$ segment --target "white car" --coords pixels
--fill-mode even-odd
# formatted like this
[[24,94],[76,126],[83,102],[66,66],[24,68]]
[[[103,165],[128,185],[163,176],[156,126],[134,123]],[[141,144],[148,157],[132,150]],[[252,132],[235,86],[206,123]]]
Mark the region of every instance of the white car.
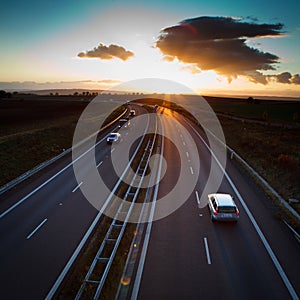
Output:
[[120,141],[121,135],[121,134],[117,132],[112,132],[114,133],[110,133],[107,138],[107,144],[110,144],[115,143]]
[[209,194],[208,197],[208,205],[210,210],[211,218],[212,221],[232,221],[237,222],[239,218],[239,211],[234,201],[232,196],[229,194],[216,193],[214,194]]

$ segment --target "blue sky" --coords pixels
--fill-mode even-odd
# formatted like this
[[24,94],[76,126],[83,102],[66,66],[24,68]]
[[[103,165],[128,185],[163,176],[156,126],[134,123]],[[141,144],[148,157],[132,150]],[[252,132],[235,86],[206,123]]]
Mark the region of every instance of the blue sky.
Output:
[[[282,2],[264,1],[160,1],[82,1],[47,1],[7,1],[0,4],[1,13],[0,24],[1,39],[0,54],[0,89],[15,87],[26,88],[52,88],[63,87],[109,88],[111,84],[139,78],[153,77],[170,79],[184,84],[201,93],[240,93],[245,90],[260,94],[300,96],[300,85],[292,83],[297,81],[295,75],[300,73],[300,24],[298,15],[300,10],[299,1],[290,0]],[[186,19],[204,16],[217,17],[230,17],[244,22],[262,24],[283,24],[280,36],[265,36],[257,38],[246,38],[245,44],[260,51],[276,55],[279,59],[275,70],[258,70],[267,80],[267,84],[255,83],[241,74],[234,74],[229,82],[227,74],[218,72],[214,69],[205,70],[201,68],[201,63],[197,61],[188,62],[178,54],[173,54],[172,62],[165,59],[170,55],[158,48],[156,42],[162,29],[171,27]],[[87,53],[100,45],[99,51],[109,51],[109,45],[115,45],[135,54],[124,61],[115,56],[111,59],[79,57],[78,53]],[[276,76],[283,72],[291,74],[286,84],[279,81]],[[196,66],[200,72],[191,71]]]

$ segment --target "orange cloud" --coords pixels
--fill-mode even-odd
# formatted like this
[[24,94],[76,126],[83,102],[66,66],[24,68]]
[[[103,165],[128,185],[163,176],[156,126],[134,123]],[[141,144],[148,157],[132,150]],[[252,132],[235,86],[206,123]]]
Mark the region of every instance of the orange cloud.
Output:
[[112,44],[108,46],[103,45],[105,44],[100,43],[99,45],[92,50],[91,50],[84,52],[80,52],[77,56],[81,58],[97,58],[106,60],[110,60],[116,58],[118,58],[124,61],[125,61],[131,57],[134,56],[134,53],[130,51],[127,51],[124,47]]
[[[246,42],[248,38],[272,36],[280,36],[284,33],[282,31],[283,24],[256,24],[252,22],[243,22],[239,19],[226,17],[196,17],[198,18],[187,19],[174,26],[168,27],[162,30],[156,42],[156,46],[164,55],[167,60],[170,61],[177,59],[183,63],[192,64],[203,70],[212,70],[219,74],[227,77],[229,81],[239,76],[245,76],[251,81],[256,83],[267,84],[271,79],[270,75],[263,75],[261,71],[276,70],[276,65],[279,64],[279,57],[274,54],[262,51],[248,46]],[[279,74],[273,76],[277,82],[286,83],[297,83],[299,80],[299,74],[293,75],[286,80],[286,75]]]

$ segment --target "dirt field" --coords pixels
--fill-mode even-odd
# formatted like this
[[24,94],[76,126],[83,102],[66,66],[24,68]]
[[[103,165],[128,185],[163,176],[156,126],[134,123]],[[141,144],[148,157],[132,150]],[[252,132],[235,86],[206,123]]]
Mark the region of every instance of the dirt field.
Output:
[[73,134],[77,121],[81,113],[88,103],[82,102],[43,101],[31,100],[20,101],[15,100],[0,101],[0,165],[1,171],[0,186],[6,183],[39,164],[55,156],[71,146]]
[[299,129],[293,129],[279,128],[272,126],[255,124],[219,117],[226,139],[226,143],[238,153],[257,171],[286,199],[293,198],[300,199],[300,136]]

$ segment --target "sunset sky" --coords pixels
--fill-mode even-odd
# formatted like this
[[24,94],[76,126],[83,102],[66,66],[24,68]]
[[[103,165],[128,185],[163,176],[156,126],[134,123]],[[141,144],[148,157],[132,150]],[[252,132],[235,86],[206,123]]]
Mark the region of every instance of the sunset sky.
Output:
[[276,2],[267,0],[237,1],[198,0],[192,1],[137,1],[132,0],[90,1],[53,0],[37,1],[33,0],[21,1],[11,0],[0,3],[1,14],[0,23],[1,40],[0,49],[0,88],[5,90],[67,88],[108,89],[119,83],[142,78],[159,78],[172,80],[188,87],[200,94],[253,95],[296,97],[300,99],[300,1],[290,0]]

